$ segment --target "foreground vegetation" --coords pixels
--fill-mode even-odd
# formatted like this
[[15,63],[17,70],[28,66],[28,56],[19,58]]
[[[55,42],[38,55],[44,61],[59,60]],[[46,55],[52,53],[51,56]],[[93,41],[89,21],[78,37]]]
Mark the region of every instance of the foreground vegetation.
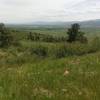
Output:
[[[0,52],[0,100],[99,100],[100,98],[100,67],[100,39],[99,37],[91,38],[88,39],[89,41],[85,43],[80,43],[79,41],[75,41],[71,43],[69,43],[65,41],[51,41],[53,42],[47,41],[49,42],[43,41],[35,41],[28,39],[27,40],[27,35],[31,32],[27,32],[15,31],[10,29],[11,35],[10,33],[9,36],[13,36],[13,41],[10,45],[6,44],[3,48],[1,45]],[[7,35],[3,35],[5,41],[12,38],[6,37],[8,34]],[[58,39],[59,35],[55,37]],[[6,43],[3,40],[2,43]],[[47,35],[42,35],[45,36]]]
[[[84,56],[76,56],[59,59],[55,59],[47,58],[43,60],[40,58],[35,57],[35,58],[31,56],[32,57],[27,57],[27,60],[23,62],[22,58],[20,57],[15,60],[12,58],[12,54],[8,54],[5,52],[1,52],[0,56],[0,61],[4,62],[0,67],[0,100],[47,100],[67,100],[65,99],[72,100],[99,100],[100,98],[100,72],[100,53],[89,54]],[[8,58],[8,59],[5,64],[5,62],[4,60]],[[23,59],[25,59],[25,56],[23,56]]]

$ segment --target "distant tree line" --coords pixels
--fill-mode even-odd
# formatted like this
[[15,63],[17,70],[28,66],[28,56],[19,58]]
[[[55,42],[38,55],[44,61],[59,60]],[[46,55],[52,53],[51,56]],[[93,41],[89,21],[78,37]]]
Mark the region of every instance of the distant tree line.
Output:
[[68,36],[64,37],[55,37],[51,35],[42,34],[38,33],[34,33],[36,32],[32,33],[32,32],[28,33],[27,39],[29,40],[36,41],[52,42],[63,42],[63,41],[71,43],[77,41],[81,42],[82,43],[87,43],[88,40],[87,39],[85,35],[84,36],[85,33],[80,31],[80,25],[77,23],[74,24],[72,24],[70,29],[69,27],[67,34],[69,36],[67,37]]
[[[85,33],[80,31],[80,25],[77,23],[74,24],[73,25],[72,23],[71,28],[68,29],[67,34],[69,36],[64,37],[63,35],[63,37],[59,37],[51,35],[38,33],[34,32],[35,33],[29,32],[27,35],[27,39],[32,41],[36,41],[51,42],[67,42],[71,43],[77,41],[81,42],[82,43],[87,43],[88,41],[85,35],[84,36]],[[14,37],[12,37],[11,32],[7,29],[3,23],[0,23],[0,47],[4,47],[8,46],[13,43]]]
[[37,33],[33,32],[35,33],[30,32],[29,34],[28,32],[27,38],[28,40],[37,41],[51,42],[60,42],[67,41],[67,38],[65,37],[58,37],[50,35],[43,34]]

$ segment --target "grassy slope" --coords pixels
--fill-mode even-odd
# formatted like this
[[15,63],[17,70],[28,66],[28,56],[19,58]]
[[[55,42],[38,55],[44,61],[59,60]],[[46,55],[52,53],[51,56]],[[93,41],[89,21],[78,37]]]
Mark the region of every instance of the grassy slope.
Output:
[[100,53],[94,53],[96,54],[83,55],[85,56],[77,57],[69,57],[61,59],[46,59],[38,61],[34,61],[30,63],[26,63],[21,65],[9,65],[9,66],[5,64],[1,66],[0,71],[0,100],[100,100]]
[[[20,54],[13,48],[14,55],[1,51],[0,52],[0,100],[99,100],[100,98],[100,77],[100,53],[91,54],[78,57],[69,57],[61,59],[50,59],[48,58],[43,60],[39,59],[35,59],[27,56],[27,59],[25,56],[26,62],[25,61],[22,65],[24,57],[20,58],[21,52]],[[58,36],[62,36],[66,34],[66,28],[63,32],[63,28],[62,30],[55,29],[53,30],[47,29],[42,30],[36,29],[31,30],[31,31],[35,32],[39,32],[45,34],[52,34]],[[14,36],[19,39],[27,38],[26,37],[30,30],[27,30],[24,33],[23,30],[19,30],[18,32],[15,32]],[[98,34],[100,30],[96,28],[95,33],[93,29],[83,29],[87,33],[91,34],[92,33],[90,32]],[[24,47],[28,48],[26,47],[28,46],[30,47],[34,44],[29,43],[30,45],[22,40]],[[17,53],[19,57],[15,59],[16,55]]]

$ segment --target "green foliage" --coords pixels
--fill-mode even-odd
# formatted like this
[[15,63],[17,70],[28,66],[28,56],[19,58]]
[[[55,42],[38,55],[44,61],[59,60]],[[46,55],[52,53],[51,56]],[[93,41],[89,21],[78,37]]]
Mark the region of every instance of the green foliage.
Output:
[[67,33],[68,35],[68,40],[66,41],[70,42],[79,41],[82,43],[87,43],[87,39],[84,35],[84,33],[79,31],[80,27],[81,26],[77,23],[73,24],[72,24],[71,28],[69,28]]
[[81,42],[82,43],[88,43],[88,40],[86,36],[83,35],[86,33],[82,32],[79,32],[78,36],[77,36],[76,40]]
[[42,34],[34,32],[35,33],[29,32],[31,33],[28,33],[27,39],[32,41],[36,41],[49,42],[62,42],[66,41],[66,38],[61,36],[62,37],[58,37],[50,35]]
[[91,42],[90,49],[91,47],[91,52],[96,52],[100,50],[100,37],[94,37],[92,41]]
[[13,38],[12,37],[9,31],[2,22],[0,25],[0,47],[2,47],[9,46],[11,43]]
[[[54,38],[54,40],[51,39],[52,36],[46,35],[42,35],[43,37],[38,41],[33,39],[32,41],[26,40],[26,33],[28,32],[17,31],[17,34],[13,33],[13,35],[16,40],[14,44],[8,48],[4,48],[0,49],[0,100],[99,100],[100,98],[100,67],[100,41],[99,37],[97,37],[92,40],[88,41],[88,43],[86,42],[86,38],[83,39],[84,33],[81,32],[77,36],[77,40],[79,40],[71,43],[63,42],[62,43],[62,39],[58,37]],[[33,36],[34,34],[35,33],[30,34]],[[52,33],[50,29],[50,31],[46,30]],[[45,41],[50,41],[48,42],[43,42]],[[61,41],[59,42],[54,42],[56,41]],[[77,41],[79,41],[83,42],[81,43]],[[40,38],[41,34],[39,34]]]
[[[46,59],[35,61],[34,60],[30,62],[28,61],[30,61],[29,57],[25,63],[17,65],[14,61],[15,65],[9,64],[6,61],[5,65],[0,66],[0,100],[29,100],[27,99],[34,100],[99,100],[100,96],[100,71],[100,62],[99,64],[100,58],[99,59],[100,53],[96,53],[94,54],[81,56],[73,57],[69,57],[61,59]],[[9,55],[12,59],[9,60],[13,61],[11,60],[15,58],[12,58],[10,54]],[[25,55],[23,55],[23,60],[25,57]],[[64,72],[68,71],[68,73],[67,74]],[[31,58],[32,60],[32,56],[28,56]],[[16,63],[20,63],[22,62],[18,62]],[[26,57],[28,57],[27,54]]]
[[67,33],[68,35],[68,41],[71,42],[76,41],[77,36],[79,32],[80,26],[79,24],[75,23],[76,24],[72,24],[71,28],[69,28]]
[[39,56],[40,57],[46,57],[48,53],[48,48],[45,48],[47,47],[40,45],[38,45],[34,47],[31,49],[31,54],[35,54]]
[[[92,44],[95,42],[91,41],[86,44],[78,42],[73,43],[69,44],[71,43],[53,43],[37,42],[25,42],[21,44],[22,46],[21,48],[25,47],[27,49],[23,49],[29,53],[33,54],[34,57],[34,54],[39,56],[40,58],[41,56],[45,57],[60,58],[68,56],[79,56],[84,55],[90,53],[96,52],[99,51],[98,47],[99,43],[98,41],[98,45],[93,46]],[[98,49],[95,49],[96,48]]]
[[55,49],[54,54],[56,58],[60,58],[65,57],[67,52],[66,53],[66,49],[67,49],[65,45],[60,45],[62,46],[57,46],[56,51]]

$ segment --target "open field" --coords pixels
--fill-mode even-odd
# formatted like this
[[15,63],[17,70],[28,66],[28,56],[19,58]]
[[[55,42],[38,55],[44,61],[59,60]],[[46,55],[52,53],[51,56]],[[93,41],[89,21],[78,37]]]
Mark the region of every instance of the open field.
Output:
[[42,28],[38,29],[33,28],[35,29],[26,28],[26,30],[22,28],[16,28],[10,28],[15,39],[18,43],[15,44],[17,45],[13,45],[8,48],[1,48],[0,51],[0,100],[100,100],[100,40],[96,37],[93,41],[93,37],[97,35],[99,36],[100,29],[97,28],[93,29],[94,28],[82,29],[88,34],[86,34],[90,40],[89,43],[85,44],[80,43],[76,43],[56,42],[56,43],[36,41],[31,41],[26,39],[27,35],[31,30],[31,32],[35,32],[43,34],[48,34],[53,35],[58,37],[65,36],[66,36],[66,29],[61,28],[63,29],[52,28],[46,29]]
[[[15,58],[12,57],[16,55],[9,54],[11,53],[7,54],[6,52],[0,52],[0,60],[2,60],[2,65],[0,69],[0,100],[47,100],[94,100],[99,100],[100,98],[100,53],[88,54],[83,56],[79,56],[67,57],[59,59],[55,59],[47,58],[43,60],[38,58],[31,57],[27,57],[27,60],[25,60],[26,62],[23,61],[21,57]],[[7,61],[3,61],[7,59],[11,59]],[[25,59],[25,56],[23,56],[23,59]]]

